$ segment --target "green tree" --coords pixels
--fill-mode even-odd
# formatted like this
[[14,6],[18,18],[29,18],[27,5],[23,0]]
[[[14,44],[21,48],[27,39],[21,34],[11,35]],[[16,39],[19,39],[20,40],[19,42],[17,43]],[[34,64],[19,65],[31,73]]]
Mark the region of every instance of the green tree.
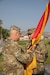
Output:
[[0,20],[0,40],[2,36],[2,20]]
[[2,28],[2,36],[5,40],[9,35],[9,31],[6,29]]

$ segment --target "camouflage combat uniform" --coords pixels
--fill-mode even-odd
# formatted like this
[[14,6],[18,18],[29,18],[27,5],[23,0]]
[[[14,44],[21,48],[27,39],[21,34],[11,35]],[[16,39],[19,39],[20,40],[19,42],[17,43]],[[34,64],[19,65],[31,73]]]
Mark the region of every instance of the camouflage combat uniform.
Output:
[[34,51],[35,51],[37,63],[37,68],[33,69],[34,72],[33,73],[35,72],[35,74],[42,75],[44,75],[45,69],[44,63],[47,59],[48,55],[48,50],[47,50],[45,45],[43,41],[40,41],[36,46]]
[[34,56],[30,53],[25,53],[22,49],[20,45],[17,45],[19,44],[15,41],[8,39],[5,41],[4,47],[2,48],[3,60],[3,71],[4,75],[23,75],[23,69],[24,71],[23,64],[26,64],[31,61],[33,57],[31,56]]
[[[48,57],[48,51],[44,43],[41,39],[40,42],[36,46],[35,48],[32,48],[33,53],[35,53],[36,56],[37,68],[33,68],[33,75],[44,75],[45,67],[44,67],[44,63],[47,60]],[[27,34],[28,34],[28,36],[31,35],[35,31],[35,28],[30,28],[30,29],[28,29],[28,33]],[[28,49],[30,45],[31,46],[31,42],[30,42],[26,45],[26,49]],[[28,40],[31,41],[31,40]],[[30,38],[29,38],[30,39]]]
[[[3,74],[6,75],[24,75],[24,69],[23,65],[27,64],[32,61],[33,57],[33,56],[32,52],[26,53],[18,43],[18,42],[19,41],[10,39],[10,37],[6,39],[3,47],[2,46],[2,50],[3,64]],[[11,32],[11,30],[15,30],[19,32],[20,32],[18,27],[14,26],[13,25],[10,29]]]

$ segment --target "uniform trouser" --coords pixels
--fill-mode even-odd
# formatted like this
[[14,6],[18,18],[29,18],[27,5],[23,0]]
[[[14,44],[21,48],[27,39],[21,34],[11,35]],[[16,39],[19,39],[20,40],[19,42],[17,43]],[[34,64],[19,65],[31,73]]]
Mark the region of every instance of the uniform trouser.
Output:
[[31,75],[44,75],[44,71],[43,73],[33,74]]
[[45,71],[44,63],[41,63],[37,62],[37,68],[33,69],[33,74],[31,75],[44,75]]
[[40,73],[38,74],[31,74],[34,75],[44,75],[44,73]]
[[18,66],[7,66],[3,68],[3,74],[6,75],[24,75],[24,67],[22,66],[16,67]]
[[34,75],[45,75],[43,74],[31,74]]

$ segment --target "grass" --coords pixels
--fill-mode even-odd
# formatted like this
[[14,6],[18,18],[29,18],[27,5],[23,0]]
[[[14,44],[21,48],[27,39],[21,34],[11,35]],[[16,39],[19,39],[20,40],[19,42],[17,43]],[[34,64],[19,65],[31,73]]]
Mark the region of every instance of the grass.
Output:
[[[46,46],[48,50],[48,57],[46,62],[44,63],[46,64],[50,64],[50,44],[48,44],[49,39],[44,39],[46,40],[43,40],[46,45]],[[19,41],[19,45],[20,43],[25,50],[26,43],[27,45],[28,40],[21,40],[23,41]],[[0,54],[0,71],[2,71],[2,54]]]

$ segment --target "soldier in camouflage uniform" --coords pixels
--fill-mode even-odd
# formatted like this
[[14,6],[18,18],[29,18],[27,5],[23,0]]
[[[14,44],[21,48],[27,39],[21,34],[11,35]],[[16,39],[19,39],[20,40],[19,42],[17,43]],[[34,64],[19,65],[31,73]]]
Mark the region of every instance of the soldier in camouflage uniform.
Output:
[[[45,45],[43,41],[39,40],[41,41],[32,48],[33,52],[35,52],[36,56],[37,68],[33,68],[33,74],[31,75],[44,75],[45,70],[44,63],[47,59],[48,55],[48,50],[47,50]],[[30,36],[33,32],[35,29],[36,28],[32,28],[28,29],[28,36],[31,41],[31,36]],[[28,49],[31,44],[32,43],[27,44],[26,48],[27,47]]]
[[44,75],[45,71],[45,68],[44,63],[47,59],[48,55],[48,52],[45,45],[43,41],[39,40],[41,41],[36,45],[35,50],[36,57],[37,63],[37,69],[34,69],[37,71],[37,75]]
[[11,26],[10,31],[10,37],[7,39],[6,39],[3,47],[2,50],[3,64],[3,74],[6,75],[24,75],[23,71],[24,73],[24,69],[23,65],[26,64],[27,64],[32,61],[33,57],[33,56],[32,52],[27,53],[25,52],[24,51],[20,45],[19,46],[18,41],[20,37],[20,28],[19,28],[16,26]]

